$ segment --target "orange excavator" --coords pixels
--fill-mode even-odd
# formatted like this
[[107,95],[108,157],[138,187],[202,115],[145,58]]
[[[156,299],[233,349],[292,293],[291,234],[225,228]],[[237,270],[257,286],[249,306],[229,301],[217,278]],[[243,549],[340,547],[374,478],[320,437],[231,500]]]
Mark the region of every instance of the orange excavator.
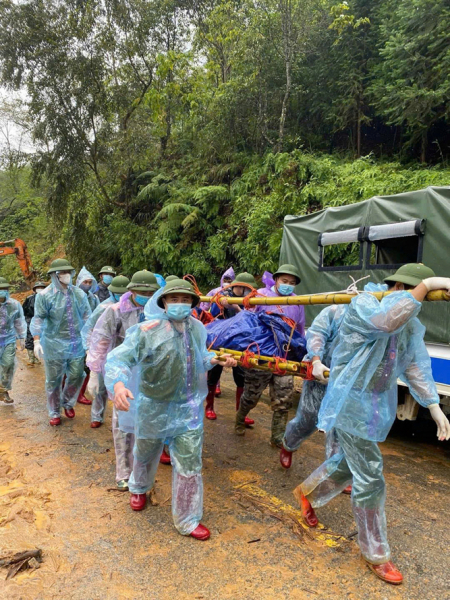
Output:
[[16,238],[16,239],[3,242],[0,242],[0,258],[10,255],[15,255],[18,261],[25,280],[30,287],[32,286],[36,279],[36,273],[33,268],[29,252],[26,244],[23,240]]

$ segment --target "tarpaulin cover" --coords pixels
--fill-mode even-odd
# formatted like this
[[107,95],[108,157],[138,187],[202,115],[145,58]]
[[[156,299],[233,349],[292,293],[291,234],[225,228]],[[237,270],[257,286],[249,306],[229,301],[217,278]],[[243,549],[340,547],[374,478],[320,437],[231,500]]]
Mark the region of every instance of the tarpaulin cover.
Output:
[[[425,232],[422,238],[423,250],[413,260],[408,254],[408,259],[399,262],[422,262],[434,270],[437,276],[449,276],[448,260],[450,245],[448,233],[450,229],[450,187],[429,187],[425,189],[388,196],[376,196],[368,200],[340,207],[333,207],[303,216],[285,216],[280,259],[280,263],[292,263],[298,268],[302,281],[296,289],[297,293],[304,294],[344,290],[351,282],[349,275],[357,279],[369,275],[371,281],[377,283],[382,282],[384,278],[392,275],[399,265],[381,264],[373,265],[371,258],[374,248],[368,240],[361,242],[363,254],[360,265],[350,270],[342,266],[338,269],[324,270],[319,269],[319,251],[318,240],[319,234],[330,232],[340,232],[358,227],[369,227],[392,224],[397,224],[420,219],[425,219]],[[450,303],[443,302],[429,303],[425,302],[421,311],[420,320],[426,327],[426,341],[448,344],[450,340]],[[321,306],[306,306],[307,323],[309,326],[322,308]],[[400,248],[409,246],[403,239],[414,241],[414,236],[408,238],[399,238]]]
[[[286,358],[286,352],[291,334],[292,334],[287,359],[301,361],[306,353],[306,341],[296,330],[292,333],[292,327],[277,314],[262,313],[255,313],[244,310],[234,317],[226,320],[217,320],[206,327],[208,333],[207,344],[215,349],[224,348],[239,351],[244,351],[255,341],[258,345],[260,355]],[[249,350],[258,354],[257,347],[254,343]]]

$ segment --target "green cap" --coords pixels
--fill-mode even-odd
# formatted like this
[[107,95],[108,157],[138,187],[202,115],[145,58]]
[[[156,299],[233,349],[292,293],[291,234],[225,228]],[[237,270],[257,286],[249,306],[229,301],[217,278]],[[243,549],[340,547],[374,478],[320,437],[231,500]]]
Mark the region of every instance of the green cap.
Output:
[[73,271],[75,270],[66,259],[61,259],[61,258],[53,261],[50,266],[48,273],[49,274],[61,271]]
[[243,273],[238,274],[229,286],[232,287],[236,285],[237,286],[239,285],[250,286],[256,289],[257,285],[255,278],[251,274],[247,272],[243,272]]
[[32,287],[33,290],[39,287],[46,288],[47,286],[47,284],[41,281],[37,281]]
[[105,274],[110,274],[114,276],[116,275],[116,271],[113,267],[109,266],[105,266],[99,271],[98,275]]
[[112,293],[122,294],[127,292],[127,287],[130,282],[128,278],[122,275],[114,277],[111,283],[107,289]]
[[160,308],[164,308],[164,303],[163,305],[162,299],[165,295],[177,293],[181,293],[189,295],[193,297],[192,308],[196,307],[200,301],[200,297],[196,293],[193,288],[192,284],[185,280],[179,279],[174,279],[169,282],[163,289],[164,290],[158,298],[157,303]]
[[135,273],[132,277],[131,282],[127,285],[127,289],[134,291],[157,291],[160,287],[154,274],[146,270],[142,270]]
[[273,275],[273,279],[280,276],[281,275],[285,274],[294,276],[297,280],[297,285],[301,282],[301,278],[298,271],[294,265],[290,264],[282,264],[278,269]]
[[166,283],[167,283],[171,281],[177,280],[180,279],[176,276],[174,275],[170,275],[165,278]]
[[410,263],[402,266],[391,276],[384,279],[384,283],[393,283],[398,282],[415,287],[421,283],[424,279],[435,276],[434,271],[430,268],[421,263]]
[[10,288],[10,284],[5,278],[1,277],[0,278],[0,289],[8,289]]

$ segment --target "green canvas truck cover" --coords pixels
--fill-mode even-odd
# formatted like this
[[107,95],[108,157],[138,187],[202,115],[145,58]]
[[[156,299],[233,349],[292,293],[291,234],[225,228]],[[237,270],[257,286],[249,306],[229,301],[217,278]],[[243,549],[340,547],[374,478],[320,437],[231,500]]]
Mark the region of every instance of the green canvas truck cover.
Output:
[[[351,282],[350,275],[356,280],[368,275],[370,281],[379,282],[396,271],[399,266],[408,262],[421,262],[432,268],[438,276],[450,276],[450,187],[431,187],[421,190],[388,196],[376,196],[368,200],[340,207],[325,209],[307,216],[285,216],[280,259],[280,263],[293,263],[300,269],[302,280],[296,290],[300,294],[339,291],[346,289]],[[450,344],[450,303],[425,303],[419,318],[427,328],[426,341]],[[308,326],[323,307],[308,307],[306,313]],[[342,256],[342,249],[347,252],[348,263]],[[331,261],[326,261],[331,251]],[[340,258],[336,259],[335,255],[340,253]],[[364,281],[358,287],[362,289]]]

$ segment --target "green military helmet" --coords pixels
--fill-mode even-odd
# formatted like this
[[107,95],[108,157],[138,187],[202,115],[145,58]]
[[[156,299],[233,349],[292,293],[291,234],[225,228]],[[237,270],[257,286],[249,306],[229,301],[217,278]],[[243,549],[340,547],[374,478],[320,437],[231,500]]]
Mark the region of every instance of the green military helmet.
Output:
[[415,287],[421,283],[424,279],[435,276],[434,271],[430,268],[421,263],[410,263],[402,266],[391,276],[384,279],[384,283],[393,283],[398,282]]
[[132,277],[131,282],[127,285],[127,289],[134,291],[157,291],[160,287],[154,274],[146,270],[142,270],[135,273]]
[[54,273],[61,271],[75,271],[75,270],[66,259],[62,259],[60,258],[53,261],[52,262],[49,269],[47,273],[49,274]]
[[109,274],[111,275],[116,276],[116,271],[113,267],[109,266],[105,266],[99,271],[98,275],[105,274]]
[[301,282],[301,278],[297,269],[294,265],[290,264],[282,264],[278,269],[273,275],[274,280],[278,277],[284,274],[290,275],[294,276],[297,280],[296,286],[297,285]]
[[122,275],[114,277],[111,283],[107,288],[111,293],[122,294],[127,293],[127,286],[129,285],[130,281],[128,278]]
[[35,290],[37,288],[46,288],[47,286],[47,284],[41,281],[38,281],[32,286],[32,290]]
[[200,298],[194,290],[192,284],[185,280],[179,279],[177,278],[167,283],[157,301],[158,306],[164,309],[164,305],[162,301],[163,297],[169,294],[180,293],[189,295],[193,297],[192,308],[196,307],[200,303]]
[[246,286],[250,286],[256,289],[257,285],[255,278],[251,274],[247,272],[243,272],[243,273],[238,274],[229,286],[230,287],[242,285]]
[[171,281],[177,280],[179,279],[178,276],[172,275],[170,275],[165,278],[166,283],[170,282]]
[[10,287],[10,283],[5,278],[1,277],[0,278],[0,289],[9,289]]

